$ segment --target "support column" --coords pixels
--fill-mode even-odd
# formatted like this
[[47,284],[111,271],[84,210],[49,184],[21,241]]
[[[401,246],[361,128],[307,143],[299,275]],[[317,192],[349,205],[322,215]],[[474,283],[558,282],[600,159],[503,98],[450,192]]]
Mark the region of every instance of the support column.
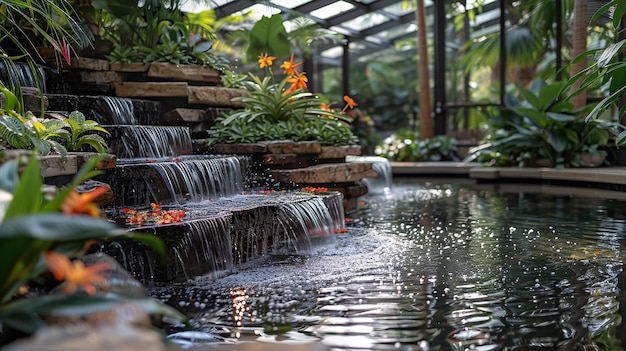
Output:
[[445,26],[446,24],[445,1],[434,1],[434,14],[435,18],[434,25],[434,102],[434,131],[435,135],[445,135],[447,131],[446,86],[446,69]]

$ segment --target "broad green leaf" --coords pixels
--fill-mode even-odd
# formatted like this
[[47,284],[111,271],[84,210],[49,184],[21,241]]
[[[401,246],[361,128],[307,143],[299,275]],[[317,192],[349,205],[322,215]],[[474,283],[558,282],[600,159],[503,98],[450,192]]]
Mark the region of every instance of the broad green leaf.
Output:
[[566,136],[565,135],[560,129],[552,129],[548,131],[548,135],[549,141],[553,148],[559,153],[564,151],[568,145]]
[[[0,223],[0,227],[8,220],[17,216],[21,216],[33,213],[37,211],[41,208],[43,199],[41,191],[41,187],[43,183],[39,163],[39,161],[35,155],[31,155],[28,163],[13,194],[14,198],[20,200],[11,202],[5,213],[4,222]],[[0,236],[4,234],[1,229],[0,231]]]
[[123,235],[127,235],[128,231],[107,220],[84,215],[79,215],[67,216],[61,213],[34,213],[17,217],[5,218],[0,225],[0,239],[2,241],[25,237],[50,241],[66,241],[87,240],[97,238],[103,238]]
[[555,121],[562,122],[567,122],[572,121],[576,119],[576,117],[568,114],[557,113],[553,112],[547,112],[546,115],[551,119]]
[[542,112],[536,110],[532,108],[527,108],[521,107],[511,109],[520,115],[525,117],[529,119],[534,125],[540,128],[545,128],[548,124],[548,120],[546,114]]
[[0,165],[0,189],[13,193],[15,189],[19,183],[18,162],[17,160],[10,160]]
[[527,102],[535,109],[539,111],[543,110],[543,104],[539,97],[534,93],[530,90],[522,87],[520,86],[519,92],[523,99]]
[[19,299],[4,306],[0,313],[0,321],[27,333],[32,333],[42,326],[40,316],[85,316],[110,309],[123,303],[135,303],[145,312],[150,315],[166,316],[181,322],[186,321],[187,317],[173,308],[161,303],[150,297],[140,298],[129,297],[112,293],[99,293],[95,295],[71,295],[53,294],[31,299]]
[[280,57],[288,57],[291,49],[286,30],[283,24],[283,20],[281,14],[276,14],[270,17],[264,17],[259,20],[250,31],[250,37],[249,46],[247,50],[247,56],[249,61],[254,62],[261,54],[268,54]]
[[540,91],[538,96],[540,103],[539,109],[543,111],[548,109],[552,104],[558,100],[563,91],[564,86],[566,85],[566,81],[555,83],[545,85]]

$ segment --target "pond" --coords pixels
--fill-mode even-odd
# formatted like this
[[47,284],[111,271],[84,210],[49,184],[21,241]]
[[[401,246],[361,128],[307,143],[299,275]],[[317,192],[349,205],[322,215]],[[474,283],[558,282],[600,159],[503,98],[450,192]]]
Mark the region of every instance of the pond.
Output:
[[583,192],[572,188],[557,188],[553,193],[531,186],[508,186],[511,191],[498,191],[496,186],[484,186],[458,180],[431,182],[421,179],[404,178],[396,180],[391,192],[364,197],[358,213],[354,213],[347,233],[338,235],[315,248],[311,254],[274,256],[221,278],[199,278],[187,284],[151,289],[153,295],[190,315],[194,334],[177,330],[173,336],[180,344],[255,341],[290,343],[320,342],[331,350],[488,350],[588,349],[613,350],[622,349],[624,327],[620,323],[624,312],[620,290],[623,285],[624,232],[626,228],[626,202],[592,196],[576,197],[570,194]]

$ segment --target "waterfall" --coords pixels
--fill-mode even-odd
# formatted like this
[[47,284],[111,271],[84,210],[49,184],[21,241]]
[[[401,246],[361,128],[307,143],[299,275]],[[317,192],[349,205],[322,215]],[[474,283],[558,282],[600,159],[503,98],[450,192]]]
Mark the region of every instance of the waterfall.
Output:
[[100,98],[102,101],[107,113],[111,118],[113,124],[118,125],[136,125],[137,123],[135,116],[134,110],[134,106],[132,100],[127,98],[121,98],[105,96],[101,96]]
[[[128,125],[123,127],[124,133],[119,136],[119,140],[112,140],[109,144],[112,153],[116,154],[118,158],[149,158],[154,159],[172,157],[180,155],[189,154],[192,149],[192,142],[188,127],[141,126],[132,126]],[[109,126],[105,126],[106,129],[114,129]]]
[[[146,166],[156,169],[174,202],[180,204],[191,201],[198,202],[225,196],[232,196],[243,191],[243,181],[239,159],[235,157],[216,157],[214,158],[184,159],[174,162],[166,162],[150,163]],[[151,193],[156,193],[160,189],[150,189]],[[148,188],[155,185],[148,183]]]
[[387,193],[391,190],[392,184],[392,170],[388,159],[376,156],[346,156],[346,162],[372,162],[372,169],[378,174],[378,178],[364,178],[363,180],[368,187],[368,192],[374,194],[382,194]]
[[10,87],[16,84],[23,87],[40,87],[43,93],[47,92],[46,88],[45,75],[44,69],[39,66],[35,66],[35,71],[32,70],[28,63],[20,62],[15,62],[11,65],[6,65],[4,62],[0,61],[0,82],[4,83],[4,85]]
[[316,194],[317,196],[322,198],[331,218],[332,224],[333,233],[340,233],[345,231],[345,214],[343,202],[344,197],[342,193],[337,192],[333,192],[329,194]]
[[332,238],[334,224],[331,215],[322,198],[317,196],[308,196],[308,197],[292,201],[287,201],[280,203],[279,220],[286,234],[286,239],[289,240],[291,247],[295,248],[296,252],[303,253],[310,251],[312,244],[311,239],[321,239],[325,237]]
[[185,229],[183,233],[177,232],[172,240],[176,241],[169,247],[175,258],[176,265],[173,269],[175,280],[188,279],[210,272],[216,277],[221,273],[227,273],[232,272],[233,268],[232,243],[230,235],[232,224],[229,216],[217,216],[189,222],[184,224]]

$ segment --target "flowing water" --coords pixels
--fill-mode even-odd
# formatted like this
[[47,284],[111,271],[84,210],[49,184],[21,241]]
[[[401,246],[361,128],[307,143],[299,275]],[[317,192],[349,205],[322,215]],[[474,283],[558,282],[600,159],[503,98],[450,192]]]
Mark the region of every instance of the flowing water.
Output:
[[[624,241],[623,236],[626,225],[625,203],[621,201],[519,190],[505,192],[481,188],[472,184],[430,184],[414,178],[395,183],[393,192],[365,197],[346,234],[336,235],[333,245],[319,246],[307,255],[275,255],[223,278],[201,277],[186,283],[151,289],[153,295],[190,315],[195,343],[259,341],[288,343],[317,342],[333,350],[594,350],[623,350],[622,302]],[[192,332],[178,330],[172,338]]]

